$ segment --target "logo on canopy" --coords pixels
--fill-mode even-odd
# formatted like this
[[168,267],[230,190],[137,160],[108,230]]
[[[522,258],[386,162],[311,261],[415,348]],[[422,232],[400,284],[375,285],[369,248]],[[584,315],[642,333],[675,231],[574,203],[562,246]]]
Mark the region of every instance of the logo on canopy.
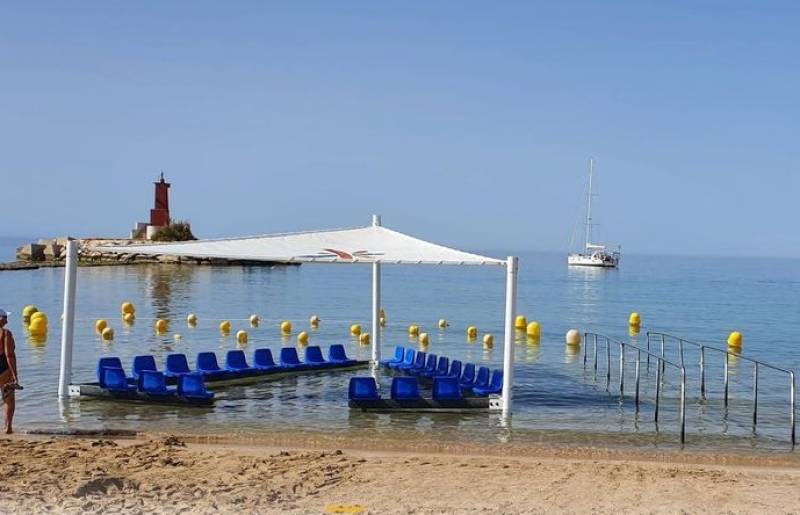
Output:
[[378,257],[383,255],[383,253],[374,253],[364,250],[349,252],[337,249],[327,248],[323,248],[321,253],[299,256],[300,258],[313,259],[334,259],[346,261],[373,261]]

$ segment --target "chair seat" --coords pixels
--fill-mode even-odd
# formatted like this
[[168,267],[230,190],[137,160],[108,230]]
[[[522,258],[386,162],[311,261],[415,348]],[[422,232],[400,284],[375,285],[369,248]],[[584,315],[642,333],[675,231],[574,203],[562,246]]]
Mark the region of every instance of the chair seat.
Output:
[[500,394],[502,391],[502,387],[495,387],[490,385],[486,387],[475,387],[471,389],[473,393],[478,396],[486,396],[492,394]]

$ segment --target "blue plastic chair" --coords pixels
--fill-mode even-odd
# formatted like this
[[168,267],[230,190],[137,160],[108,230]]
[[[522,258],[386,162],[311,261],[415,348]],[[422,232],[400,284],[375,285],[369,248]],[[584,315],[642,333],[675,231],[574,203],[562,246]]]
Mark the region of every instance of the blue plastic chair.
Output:
[[433,382],[432,395],[434,400],[454,400],[462,398],[461,391],[458,378],[454,377],[445,376],[441,377],[435,377]]
[[330,346],[329,350],[328,361],[336,365],[347,365],[354,364],[358,361],[351,359],[346,355],[344,346],[341,344],[335,344]]
[[114,393],[125,393],[135,391],[135,387],[128,384],[128,381],[124,371],[121,367],[102,367],[100,370],[100,383],[102,387]]
[[434,354],[428,354],[424,367],[420,368],[416,366],[408,370],[409,373],[422,376],[427,372],[432,372],[436,369],[437,361],[437,356]]
[[400,369],[404,365],[413,365],[415,358],[415,350],[410,348],[405,350],[405,356],[402,362],[398,363],[389,363],[389,368],[394,369]]
[[490,376],[490,369],[487,367],[480,367],[478,370],[475,381],[473,385],[473,391],[475,387],[484,388],[489,386]]
[[350,400],[380,400],[380,396],[377,390],[377,385],[375,379],[371,377],[350,377],[348,394]]
[[449,358],[442,356],[438,358],[438,364],[433,371],[424,371],[422,375],[431,378],[441,376],[447,376],[449,367]]
[[477,386],[473,387],[473,394],[480,396],[486,396],[490,394],[499,394],[502,392],[503,376],[503,372],[500,370],[494,370],[492,374],[491,380],[489,385],[485,387]]
[[404,371],[410,371],[416,368],[423,369],[425,365],[426,353],[423,351],[417,351],[415,360],[410,364],[406,364],[405,362],[399,366],[399,370]]
[[134,379],[138,379],[142,371],[157,371],[157,368],[154,357],[151,355],[142,355],[140,356],[135,356],[133,361],[132,374]]
[[97,376],[100,386],[105,386],[103,376],[103,368],[115,368],[123,370],[123,376],[124,374],[124,370],[122,367],[121,360],[117,357],[103,357],[98,360],[97,371]]
[[394,400],[417,400],[421,398],[419,394],[418,381],[416,377],[394,377],[391,386],[391,398]]
[[248,365],[244,352],[241,350],[229,350],[226,355],[226,370],[239,374],[250,374],[256,372],[255,368]]
[[204,383],[202,374],[197,373],[183,374],[179,377],[177,389],[177,394],[188,399],[214,399],[214,393],[207,391]]
[[213,352],[201,352],[197,354],[197,371],[203,374],[204,377],[211,378],[220,378],[227,375],[226,371],[221,369],[218,364],[216,354]]
[[389,367],[393,364],[399,364],[403,362],[405,351],[404,347],[400,346],[396,346],[395,349],[394,357],[390,359],[382,360],[380,361],[381,365]]
[[143,370],[140,375],[138,381],[138,390],[146,395],[159,398],[170,398],[175,396],[176,392],[167,388],[164,374],[157,371]]
[[475,365],[471,363],[467,363],[464,367],[463,372],[461,376],[459,381],[460,387],[466,389],[470,389],[474,385],[475,379]]
[[325,368],[329,367],[335,364],[325,360],[322,354],[322,352],[319,346],[308,346],[305,351],[305,357],[304,359],[305,363],[314,368]]
[[270,349],[263,348],[261,349],[256,349],[254,352],[254,367],[261,371],[274,370],[281,369],[275,363]]
[[458,381],[460,378],[462,371],[462,362],[459,360],[452,360],[450,366],[450,370],[448,374],[445,374],[446,376],[455,378]]
[[191,373],[185,354],[169,354],[166,359],[166,369],[164,373],[166,377],[179,377],[185,374]]
[[280,363],[283,368],[290,369],[302,369],[305,365],[299,361],[299,358],[296,349],[293,347],[282,347],[280,353]]

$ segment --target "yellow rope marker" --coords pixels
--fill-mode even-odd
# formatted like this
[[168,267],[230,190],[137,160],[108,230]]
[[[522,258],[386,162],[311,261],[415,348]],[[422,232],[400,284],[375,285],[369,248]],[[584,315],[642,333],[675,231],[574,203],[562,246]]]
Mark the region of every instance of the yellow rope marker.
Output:
[[110,327],[106,327],[102,330],[101,335],[104,341],[110,341],[114,339],[114,330]]
[[368,333],[364,333],[360,334],[359,339],[360,344],[366,346],[370,344],[370,334]]
[[629,317],[629,326],[639,327],[641,324],[641,317],[639,313],[637,312],[632,312]]
[[154,325],[156,332],[160,334],[163,333],[167,332],[168,328],[168,321],[165,319],[157,319]]
[[280,329],[283,334],[286,335],[291,334],[292,330],[292,325],[290,321],[283,321],[280,325]]
[[427,346],[429,343],[429,337],[428,333],[420,333],[419,336],[419,343],[423,346]]
[[527,320],[525,316],[523,315],[518,315],[515,319],[515,329],[520,330],[526,330],[527,324]]
[[108,322],[104,319],[97,319],[95,323],[95,329],[98,334],[101,334],[106,327],[108,327]]
[[486,349],[493,349],[494,339],[493,335],[489,334],[485,334],[483,338],[483,347]]
[[567,332],[565,337],[566,345],[575,346],[581,344],[581,336],[579,331],[575,329],[572,329]]
[[478,330],[476,326],[469,326],[467,329],[467,338],[471,340],[472,340],[476,339],[478,334]]
[[410,325],[408,328],[408,332],[409,336],[413,337],[417,337],[419,334],[420,329],[418,325]]
[[448,327],[449,325],[446,319],[440,319],[438,322],[438,326],[440,329],[444,329]]
[[243,330],[239,330],[236,334],[236,339],[238,343],[243,344],[247,343],[248,341],[248,334],[247,332]]
[[192,313],[187,316],[187,324],[190,326],[194,326],[198,323],[198,318],[196,314]]
[[318,315],[312,315],[309,320],[310,326],[313,328],[318,328],[320,324],[321,320]]
[[126,313],[122,315],[122,317],[123,323],[127,326],[128,326],[132,325],[135,321],[135,314],[133,313]]
[[526,331],[527,336],[531,338],[537,339],[540,337],[541,329],[539,321],[532,321],[527,324]]
[[230,332],[231,328],[231,322],[227,320],[223,320],[219,325],[219,329],[221,333],[226,335]]
[[350,331],[351,335],[355,336],[359,336],[361,334],[362,330],[361,326],[358,324],[354,324],[350,326]]
[[132,314],[135,313],[135,306],[130,302],[126,301],[121,304],[120,310],[122,315],[130,313]]
[[736,350],[740,350],[742,346],[743,342],[743,336],[741,332],[737,331],[732,331],[728,337],[727,342],[728,346]]
[[260,317],[256,314],[251,314],[249,318],[250,325],[255,328],[259,326],[260,322]]
[[309,339],[309,335],[307,332],[303,331],[297,334],[297,341],[299,345],[304,346],[308,344]]

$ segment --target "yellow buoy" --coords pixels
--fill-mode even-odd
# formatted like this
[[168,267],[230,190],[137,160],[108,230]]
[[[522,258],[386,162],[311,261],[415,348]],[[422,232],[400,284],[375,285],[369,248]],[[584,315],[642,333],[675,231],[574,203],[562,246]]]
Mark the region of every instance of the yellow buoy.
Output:
[[219,329],[221,333],[226,334],[230,333],[232,325],[230,321],[226,320],[222,320],[219,325]]
[[282,333],[286,335],[291,334],[292,330],[292,325],[290,321],[283,321],[280,325],[280,329]]
[[249,318],[250,325],[255,328],[259,326],[260,322],[260,317],[256,314],[251,314]]
[[483,338],[483,345],[485,349],[489,349],[493,348],[494,340],[494,339],[493,335],[489,334],[485,334]]
[[106,327],[102,330],[101,335],[104,341],[110,341],[114,339],[114,330],[110,327]]
[[419,330],[420,330],[418,325],[410,325],[408,328],[408,332],[409,336],[413,337],[417,337],[419,334]]
[[47,331],[47,325],[43,319],[39,318],[37,319],[32,319],[28,328],[30,334],[35,335],[44,335]]
[[386,325],[386,319],[384,317],[380,317],[379,322],[379,323],[381,327],[385,327]]
[[128,325],[130,325],[134,323],[135,319],[135,314],[133,313],[124,313],[122,316],[123,322]]
[[727,341],[728,346],[737,349],[741,349],[743,342],[743,337],[741,332],[737,331],[734,331],[729,334]]
[[182,335],[177,333],[176,332],[173,336],[173,339],[176,341],[178,341],[182,339]]
[[122,315],[130,313],[131,314],[135,313],[135,306],[130,302],[126,302],[128,301],[122,303],[120,309]]
[[37,312],[39,311],[37,307],[33,305],[28,305],[23,308],[22,312],[23,318],[27,321],[29,321],[32,315]]
[[312,315],[309,320],[310,325],[313,329],[319,327],[321,321],[318,315]]
[[632,326],[639,327],[641,324],[641,317],[639,313],[637,312],[632,312],[629,317],[629,325]]
[[108,327],[108,322],[104,319],[97,319],[95,323],[95,328],[97,333],[102,333],[104,329]]
[[478,332],[478,331],[477,327],[473,326],[469,326],[467,329],[467,336],[469,339],[473,339],[477,338]]
[[370,334],[368,333],[361,333],[359,337],[359,342],[361,345],[365,345],[365,346],[370,344]]
[[154,325],[155,329],[156,332],[160,334],[167,332],[168,328],[168,321],[165,319],[157,319]]
[[526,330],[527,324],[527,320],[525,316],[523,315],[518,315],[515,319],[515,329],[520,330]]
[[581,341],[581,336],[579,331],[575,329],[570,329],[566,334],[565,339],[567,345],[580,345]]
[[350,334],[354,336],[358,336],[361,334],[362,330],[360,325],[358,324],[354,324],[350,326]]
[[30,320],[32,322],[35,320],[41,320],[46,326],[48,323],[48,318],[45,313],[41,311],[37,311],[31,315]]
[[309,339],[309,335],[307,332],[303,331],[299,333],[298,332],[297,339],[298,344],[303,345],[303,346],[308,344]]
[[385,312],[385,311],[382,307],[379,312],[379,318],[387,319],[385,318],[387,318]]
[[419,343],[424,346],[428,345],[429,343],[429,337],[428,333],[419,333]]
[[247,332],[243,330],[239,330],[236,334],[236,339],[238,343],[243,344],[247,343],[248,341],[248,334]]
[[438,327],[441,329],[447,328],[449,325],[446,319],[440,319],[438,322]]
[[197,324],[198,320],[198,318],[196,314],[190,313],[187,317],[187,324],[191,326],[193,326]]
[[526,333],[528,337],[538,339],[540,336],[541,330],[540,325],[538,321],[532,321],[527,324],[526,329]]

